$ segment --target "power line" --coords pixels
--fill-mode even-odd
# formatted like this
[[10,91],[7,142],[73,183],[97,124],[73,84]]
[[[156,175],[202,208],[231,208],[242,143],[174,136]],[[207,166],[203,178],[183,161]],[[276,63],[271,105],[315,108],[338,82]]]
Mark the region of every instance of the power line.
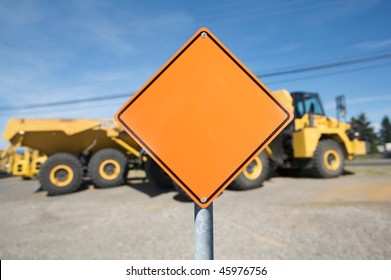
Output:
[[[110,82],[124,80],[129,80],[130,77],[120,77],[122,78],[118,78],[106,79],[101,81],[89,82],[84,82],[72,84],[54,86],[50,86],[37,88],[21,88],[16,91],[20,92],[35,92],[51,90],[63,89],[72,88],[78,88],[86,86],[98,85],[112,83]],[[0,94],[6,94],[14,91],[7,89],[0,89]]]
[[[20,113],[16,113],[11,111],[0,111],[0,116],[12,116],[16,117],[18,116],[25,115],[32,116],[39,115],[40,117],[51,116],[52,116],[54,112],[56,116],[60,117],[65,115],[69,115],[69,113],[73,113],[83,111],[89,110],[90,111],[108,107],[119,108],[122,104],[123,106],[123,102],[119,102],[107,103],[107,102],[103,104],[95,104],[87,105],[87,104],[81,107],[76,107],[68,108],[59,112],[58,108],[52,107],[41,108],[38,112],[38,110],[32,110],[22,109]],[[108,113],[107,110],[104,110],[104,113]]]
[[[309,76],[298,78],[289,79],[267,82],[267,85],[296,81],[312,79],[321,78],[329,76],[345,74],[350,74],[348,73],[363,71],[378,68],[390,66],[391,62],[387,62],[381,64],[364,67],[343,71],[332,72],[316,75]],[[115,103],[113,104],[106,104],[87,106],[80,108],[73,108],[67,109],[67,112],[81,111],[100,108],[104,107],[115,106],[120,106],[124,103]],[[34,112],[33,114],[50,114],[54,112],[58,112],[58,110],[49,106],[46,110],[38,112]],[[0,112],[0,116],[4,116],[12,113],[9,111],[7,112]],[[129,97],[131,96],[126,96]],[[95,101],[97,100],[92,100]]]
[[391,62],[387,62],[381,64],[364,67],[352,69],[351,70],[341,71],[332,72],[321,74],[303,77],[290,79],[279,80],[275,81],[267,82],[268,86],[270,84],[274,84],[288,82],[304,80],[311,79],[320,78],[337,75],[346,74],[354,72],[364,71],[366,70],[384,67],[390,66]]
[[127,93],[125,94],[121,94],[106,96],[95,97],[89,98],[72,100],[53,102],[47,103],[43,103],[26,105],[14,106],[10,107],[4,106],[0,106],[0,110],[7,111],[11,110],[28,109],[50,107],[66,105],[75,104],[86,103],[98,101],[108,100],[129,97],[133,94],[131,93]]
[[262,74],[257,76],[262,78],[269,77],[285,75],[294,74],[305,72],[320,70],[345,66],[354,64],[358,64],[365,63],[373,61],[387,59],[387,58],[391,58],[391,53],[386,53],[388,54],[385,54],[374,56],[356,59],[342,61],[331,63],[317,65],[299,68],[287,70],[284,70]]
[[[367,63],[369,62],[383,60],[391,58],[391,53],[380,54],[382,55],[371,56],[355,59],[345,60],[332,63],[321,64],[304,67],[293,69],[276,71],[263,74],[257,76],[262,78],[280,76],[314,71],[345,66],[350,65]],[[25,105],[9,106],[0,106],[0,108],[3,112],[17,110],[28,110],[40,108],[44,108],[75,104],[86,103],[108,100],[123,98],[127,98],[132,97],[133,93],[124,93],[80,99],[59,101],[57,102],[41,103]],[[344,71],[336,74],[348,73],[348,71]],[[352,69],[351,72],[355,71],[355,69]],[[323,75],[326,76],[327,74]]]

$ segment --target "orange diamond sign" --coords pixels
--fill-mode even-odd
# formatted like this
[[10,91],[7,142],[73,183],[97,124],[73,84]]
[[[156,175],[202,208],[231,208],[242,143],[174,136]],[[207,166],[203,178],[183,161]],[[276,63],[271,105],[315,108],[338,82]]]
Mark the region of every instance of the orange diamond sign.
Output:
[[115,118],[120,124],[181,188],[202,208],[207,207],[230,183],[292,120],[292,113],[282,105],[260,81],[206,28],[201,28],[120,110],[116,113]]

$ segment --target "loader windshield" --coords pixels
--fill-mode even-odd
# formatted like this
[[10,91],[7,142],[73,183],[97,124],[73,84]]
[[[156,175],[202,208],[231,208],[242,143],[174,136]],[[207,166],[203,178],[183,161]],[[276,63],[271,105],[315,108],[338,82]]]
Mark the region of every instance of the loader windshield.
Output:
[[294,100],[295,108],[295,117],[297,118],[301,118],[304,114],[308,113],[308,114],[312,112],[313,114],[320,115],[325,115],[320,99],[318,94],[310,93],[306,93],[298,92],[300,93],[296,93],[292,94]]

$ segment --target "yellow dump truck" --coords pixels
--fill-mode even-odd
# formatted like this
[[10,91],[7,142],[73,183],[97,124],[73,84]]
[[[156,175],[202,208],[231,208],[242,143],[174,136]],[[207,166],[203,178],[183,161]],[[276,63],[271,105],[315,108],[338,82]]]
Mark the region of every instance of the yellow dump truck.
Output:
[[[58,195],[73,192],[79,189],[85,176],[88,176],[97,187],[105,188],[123,184],[126,180],[129,167],[140,165],[141,157],[140,148],[133,139],[128,136],[112,119],[10,119],[7,125],[3,137],[11,143],[11,150],[17,147],[28,147],[30,152],[32,148],[34,153],[47,158],[39,169],[39,179],[43,188],[47,190],[49,195]],[[30,167],[31,170],[36,170],[36,166]]]
[[294,112],[294,119],[288,127],[278,136],[273,141],[233,182],[230,187],[234,189],[246,189],[258,186],[268,177],[272,167],[281,173],[297,174],[304,169],[311,169],[314,176],[322,178],[326,178],[339,176],[343,171],[345,160],[349,160],[358,155],[362,155],[366,153],[365,142],[361,141],[350,125],[333,118],[326,116],[318,94],[314,93],[300,92],[289,93],[286,89],[273,92],[274,96],[287,106],[292,107]]

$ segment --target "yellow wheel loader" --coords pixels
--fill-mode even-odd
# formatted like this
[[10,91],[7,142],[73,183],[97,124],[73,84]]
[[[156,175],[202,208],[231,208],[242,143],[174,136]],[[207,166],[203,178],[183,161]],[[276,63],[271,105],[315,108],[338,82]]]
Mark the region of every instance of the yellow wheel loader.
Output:
[[289,93],[286,89],[273,92],[274,96],[287,106],[293,107],[294,113],[294,119],[288,127],[278,136],[273,141],[233,182],[230,187],[234,189],[248,189],[260,186],[264,180],[268,177],[272,168],[276,169],[279,173],[297,174],[304,169],[311,169],[312,173],[315,177],[324,178],[336,177],[342,174],[344,168],[345,160],[350,160],[357,155],[362,155],[366,153],[365,142],[360,140],[352,128],[350,124],[338,121],[337,119],[326,116],[318,94],[314,93],[300,92]]
[[46,160],[48,156],[41,154],[38,150],[34,150],[28,147],[22,147],[18,148],[12,145],[0,152],[0,170],[8,174],[15,176],[19,176],[25,179],[30,179],[36,177],[39,172],[41,166]]
[[[358,155],[366,154],[365,142],[358,139],[358,135],[352,129],[351,125],[326,116],[318,94],[314,93],[298,92],[290,93],[286,90],[278,90],[272,93],[282,103],[294,111],[294,119],[271,143],[268,147],[258,155],[230,185],[229,189],[244,190],[259,187],[269,176],[272,170],[276,170],[282,174],[297,175],[302,169],[310,169],[315,177],[327,178],[339,176],[343,171],[345,160],[349,160]],[[173,184],[180,194],[186,197],[185,193],[172,181],[168,177],[158,166],[149,159],[149,166],[154,167],[146,170],[148,176],[158,184]]]

